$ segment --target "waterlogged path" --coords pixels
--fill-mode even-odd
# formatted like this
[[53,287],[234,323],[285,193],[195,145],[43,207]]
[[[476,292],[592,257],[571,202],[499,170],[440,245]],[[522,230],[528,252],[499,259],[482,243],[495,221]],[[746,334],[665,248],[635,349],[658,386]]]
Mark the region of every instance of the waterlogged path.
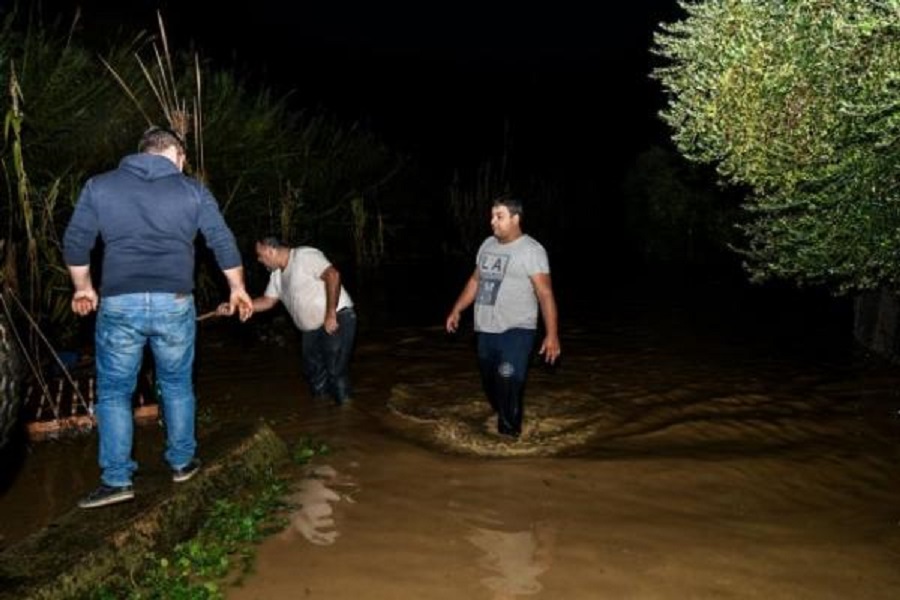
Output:
[[[287,440],[309,435],[328,441],[334,452],[316,459],[297,480],[290,528],[261,544],[255,573],[227,595],[232,600],[284,598],[383,599],[641,598],[894,599],[900,586],[900,429],[897,373],[893,369],[857,366],[851,354],[815,345],[802,353],[753,328],[729,335],[670,316],[568,328],[564,336],[565,362],[556,370],[536,369],[529,386],[524,438],[513,445],[493,434],[491,416],[480,397],[469,339],[449,337],[438,328],[395,330],[377,340],[363,336],[356,356],[357,396],[354,407],[340,409],[308,402],[299,378],[270,383],[283,412],[278,426]],[[238,390],[256,369],[248,365],[244,376],[226,368],[219,383]]]
[[[895,368],[859,363],[836,328],[795,321],[796,312],[774,319],[744,312],[744,303],[717,303],[720,313],[690,305],[651,311],[635,302],[597,310],[592,319],[563,322],[563,363],[555,369],[535,367],[527,390],[525,431],[520,442],[511,443],[493,434],[492,417],[479,392],[471,335],[448,336],[438,327],[362,329],[353,365],[356,390],[353,406],[339,408],[310,400],[300,376],[297,340],[286,321],[270,323],[263,336],[236,335],[240,328],[218,321],[201,326],[197,384],[201,427],[265,418],[289,444],[310,436],[327,443],[332,452],[295,471],[289,527],[260,545],[255,571],[228,592],[229,600],[315,598],[342,600],[563,598],[568,599],[892,599],[900,588],[900,374]],[[0,496],[3,541],[8,544],[65,511],[96,483],[95,440],[87,438],[31,446],[13,483]],[[136,448],[141,464],[159,469],[159,432],[142,433]]]

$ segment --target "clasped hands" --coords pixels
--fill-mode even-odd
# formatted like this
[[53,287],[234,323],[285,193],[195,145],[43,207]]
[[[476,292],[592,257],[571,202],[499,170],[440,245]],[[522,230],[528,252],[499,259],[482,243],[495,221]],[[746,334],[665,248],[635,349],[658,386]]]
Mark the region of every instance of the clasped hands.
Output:
[[216,314],[220,316],[231,316],[237,311],[241,322],[247,321],[252,315],[254,311],[253,302],[244,290],[232,291],[229,301],[220,304],[216,309]]

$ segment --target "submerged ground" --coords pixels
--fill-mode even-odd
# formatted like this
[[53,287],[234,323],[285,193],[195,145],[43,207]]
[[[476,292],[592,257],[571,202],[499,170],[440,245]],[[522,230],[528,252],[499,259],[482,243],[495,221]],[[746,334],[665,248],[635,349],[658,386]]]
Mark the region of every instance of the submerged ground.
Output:
[[[432,324],[410,327],[362,326],[354,362],[356,390],[353,406],[341,408],[311,401],[300,378],[297,339],[286,320],[276,319],[250,330],[223,321],[202,324],[197,386],[203,423],[267,419],[288,442],[308,435],[327,442],[333,452],[318,459],[295,481],[291,527],[261,545],[256,570],[229,598],[467,598],[499,600],[513,598],[894,598],[900,582],[900,490],[898,484],[898,370],[860,359],[836,315],[775,302],[743,293],[688,299],[642,292],[590,307],[563,302],[563,362],[553,370],[536,364],[527,391],[525,432],[516,444],[494,435],[492,417],[479,392],[471,334],[448,335],[441,330],[442,310]],[[68,508],[96,483],[95,441],[88,437],[32,445],[10,487],[0,497],[4,543],[10,543]],[[138,452],[142,467],[160,470],[159,430],[142,428]]]

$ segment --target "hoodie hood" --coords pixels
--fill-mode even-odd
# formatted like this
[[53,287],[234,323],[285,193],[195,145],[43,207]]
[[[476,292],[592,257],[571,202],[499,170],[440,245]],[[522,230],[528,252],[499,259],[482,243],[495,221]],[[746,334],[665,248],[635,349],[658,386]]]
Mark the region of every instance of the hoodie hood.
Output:
[[181,173],[177,166],[169,159],[162,155],[146,153],[139,153],[125,156],[120,162],[119,167],[124,170],[144,180],[153,180]]

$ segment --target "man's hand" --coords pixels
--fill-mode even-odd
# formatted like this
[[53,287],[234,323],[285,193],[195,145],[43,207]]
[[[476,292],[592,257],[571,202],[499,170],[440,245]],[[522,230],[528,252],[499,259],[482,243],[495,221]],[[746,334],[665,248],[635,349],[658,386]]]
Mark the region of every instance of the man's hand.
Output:
[[324,328],[327,334],[332,335],[339,329],[339,325],[337,319],[336,312],[330,315],[326,315],[324,322]]
[[561,354],[561,350],[558,336],[547,335],[544,339],[539,352],[544,358],[547,363],[553,365]]
[[242,286],[241,288],[231,290],[229,303],[230,311],[228,314],[232,314],[237,311],[241,322],[247,321],[252,315],[254,311],[252,300]]
[[80,316],[86,316],[97,309],[98,303],[98,297],[94,289],[91,287],[83,290],[76,291],[73,295],[71,306],[73,312]]
[[446,320],[445,326],[448,333],[453,333],[457,331],[459,323],[460,317],[460,313],[457,311],[452,311],[448,316]]
[[75,290],[71,302],[71,308],[74,313],[80,316],[86,316],[97,309],[99,300],[96,292],[92,284],[89,265],[69,265],[68,270]]

